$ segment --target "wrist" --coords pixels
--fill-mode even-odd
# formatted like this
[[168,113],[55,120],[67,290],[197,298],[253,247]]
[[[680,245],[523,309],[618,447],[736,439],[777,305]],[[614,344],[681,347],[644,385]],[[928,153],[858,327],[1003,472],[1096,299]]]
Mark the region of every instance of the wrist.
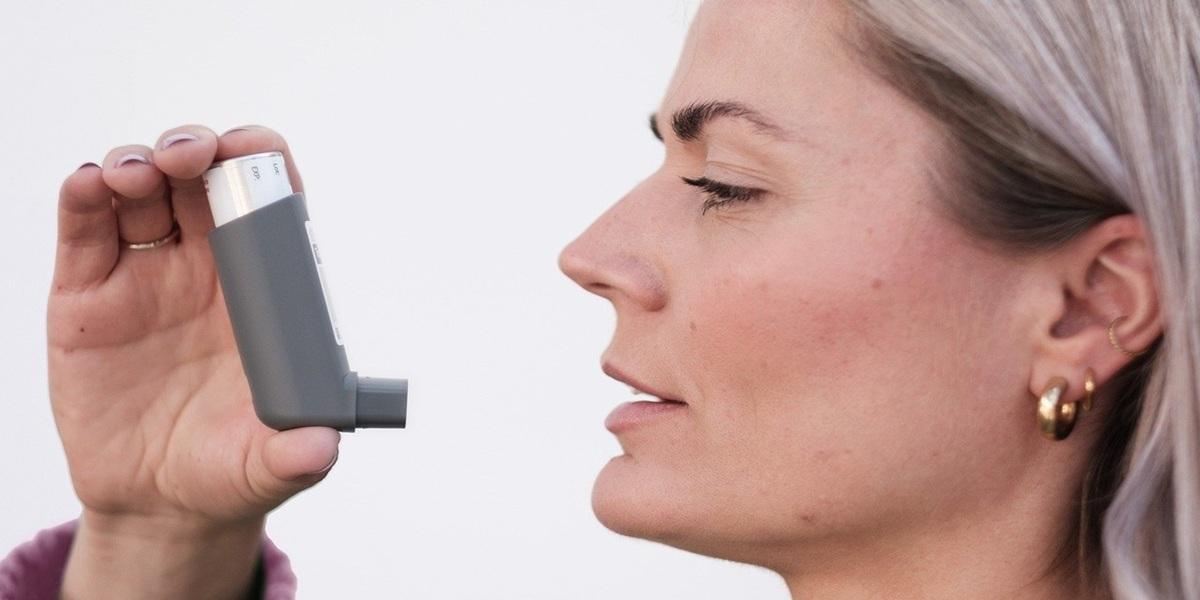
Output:
[[265,516],[260,516],[236,522],[216,522],[172,516],[118,515],[99,513],[85,509],[80,519],[63,578],[62,595],[63,600],[86,600],[109,598],[223,598],[241,600],[247,596],[261,554]]

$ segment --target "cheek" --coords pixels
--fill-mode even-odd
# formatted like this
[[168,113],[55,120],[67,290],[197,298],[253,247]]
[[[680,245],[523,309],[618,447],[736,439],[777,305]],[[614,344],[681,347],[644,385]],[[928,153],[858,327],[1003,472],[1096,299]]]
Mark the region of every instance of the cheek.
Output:
[[907,243],[869,226],[853,229],[822,230],[827,233],[795,232],[756,248],[751,261],[734,259],[714,264],[695,278],[699,284],[681,304],[688,309],[688,347],[698,396],[711,397],[712,409],[742,415],[755,414],[764,422],[819,401],[819,396],[848,395],[838,390],[852,383],[868,357],[875,362],[909,334],[902,321],[928,288],[913,278],[922,274],[919,252],[897,253]]
[[[971,283],[995,277],[985,257],[975,257],[942,224],[926,219],[892,215],[864,225],[861,219],[823,220],[823,227],[763,239],[748,261],[737,255],[692,274],[697,283],[679,303],[686,308],[686,326],[680,326],[692,396],[697,399],[695,435],[688,442],[693,468],[720,474],[723,481],[732,482],[726,499],[762,513],[768,531],[810,526],[816,517],[824,522],[893,517],[877,507],[902,498],[908,489],[915,497],[928,492],[931,480],[944,480],[964,459],[940,450],[953,441],[945,431],[962,422],[981,422],[970,395],[987,382],[960,371],[964,356],[986,352],[993,343],[986,334],[987,294]],[[962,448],[988,442],[994,432],[959,429],[952,434],[964,436]],[[1008,378],[989,365],[990,377]]]

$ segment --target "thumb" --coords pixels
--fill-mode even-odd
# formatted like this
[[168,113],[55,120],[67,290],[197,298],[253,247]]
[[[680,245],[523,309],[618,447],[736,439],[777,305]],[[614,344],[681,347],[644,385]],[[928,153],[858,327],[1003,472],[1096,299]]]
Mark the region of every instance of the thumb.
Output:
[[313,485],[325,477],[337,459],[340,434],[337,430],[325,427],[304,427],[275,433],[268,437],[261,450],[261,470],[259,486],[281,501]]

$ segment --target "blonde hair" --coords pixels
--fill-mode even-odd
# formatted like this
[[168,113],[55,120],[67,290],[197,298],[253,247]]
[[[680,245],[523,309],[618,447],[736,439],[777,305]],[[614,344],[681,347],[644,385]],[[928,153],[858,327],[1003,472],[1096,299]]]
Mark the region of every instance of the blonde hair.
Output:
[[856,26],[851,40],[869,67],[943,123],[953,149],[934,180],[955,186],[943,193],[946,215],[996,248],[1029,255],[1056,248],[1109,217],[1132,212],[1145,224],[1154,254],[1165,331],[1148,352],[1101,386],[1111,391],[1113,402],[1081,494],[1079,525],[1059,554],[1059,562],[1076,557],[1082,576],[1101,574],[1116,598],[1200,600],[1200,318],[1200,60],[1200,11],[1195,0],[851,0]]

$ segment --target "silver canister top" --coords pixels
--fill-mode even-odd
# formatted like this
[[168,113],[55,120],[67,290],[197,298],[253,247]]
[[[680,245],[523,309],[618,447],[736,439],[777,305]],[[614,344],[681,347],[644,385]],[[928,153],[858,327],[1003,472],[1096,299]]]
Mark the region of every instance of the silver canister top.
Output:
[[228,159],[215,163],[203,176],[215,226],[219,227],[235,219],[293,194],[283,155],[279,152],[267,152]]

